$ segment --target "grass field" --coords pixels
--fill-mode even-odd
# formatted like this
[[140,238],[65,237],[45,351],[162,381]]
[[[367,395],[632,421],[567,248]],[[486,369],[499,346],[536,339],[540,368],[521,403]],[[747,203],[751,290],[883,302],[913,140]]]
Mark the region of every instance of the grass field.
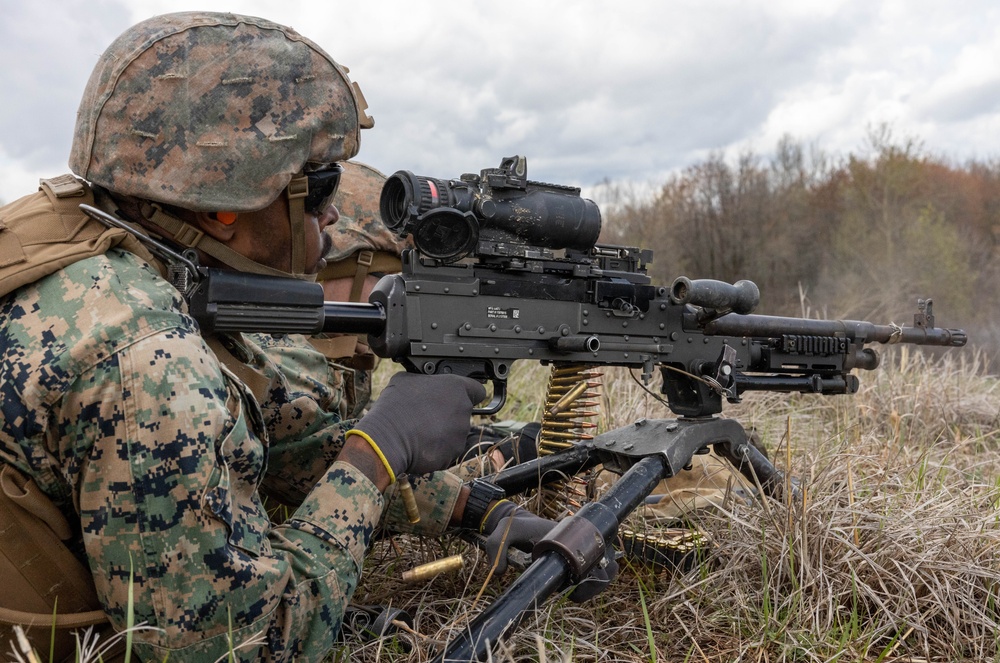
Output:
[[[727,500],[716,509],[693,512],[686,524],[709,540],[685,570],[664,570],[625,557],[619,577],[604,593],[581,605],[558,596],[543,605],[491,654],[494,661],[793,662],[908,662],[951,661],[1000,662],[1000,381],[988,373],[983,357],[971,351],[951,352],[934,361],[902,348],[884,358],[882,369],[862,375],[862,390],[855,396],[751,395],[724,413],[758,432],[775,464],[800,479],[804,501],[788,503],[772,499]],[[490,567],[481,551],[455,538],[396,537],[378,542],[370,553],[355,604],[383,604],[405,609],[415,618],[413,630],[370,643],[350,641],[331,658],[337,661],[428,661],[502,590],[505,583],[488,581]],[[598,432],[632,424],[637,418],[666,418],[670,413],[622,369],[604,370]],[[502,418],[530,421],[540,417],[549,369],[520,363],[510,381],[510,399]],[[417,565],[454,554],[464,555],[463,569],[421,583],[405,584],[401,573]],[[664,526],[638,513],[630,526],[652,535]],[[376,385],[384,384],[395,367],[384,364],[376,374]]]
[[[934,361],[904,349],[886,357],[878,372],[861,374],[862,390],[854,396],[752,395],[724,413],[759,431],[773,461],[801,480],[805,502],[789,504],[774,500],[726,503],[719,509],[694,513],[690,522],[711,540],[687,571],[668,571],[625,560],[619,578],[598,598],[581,605],[556,597],[524,621],[514,636],[494,651],[495,661],[1000,661],[1000,394],[997,379],[988,375],[981,357],[972,352],[954,352]],[[395,539],[375,546],[354,602],[388,604],[406,609],[415,619],[414,633],[368,644],[351,643],[338,655],[340,660],[430,661],[446,640],[502,591],[502,583],[486,582],[489,569],[482,553],[458,540]],[[626,372],[605,371],[599,431],[626,425],[641,417],[667,418],[668,410],[642,391]],[[537,419],[548,373],[545,367],[523,365],[511,380],[511,400],[503,418]],[[461,552],[466,558],[463,570],[415,585],[402,583],[401,572],[418,564]]]

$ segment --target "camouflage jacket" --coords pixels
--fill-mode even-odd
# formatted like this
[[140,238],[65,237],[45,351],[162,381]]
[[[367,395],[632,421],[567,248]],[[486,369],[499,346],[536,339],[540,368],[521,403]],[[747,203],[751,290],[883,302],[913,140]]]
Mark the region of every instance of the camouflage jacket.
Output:
[[[93,574],[100,600],[117,629],[125,627],[129,591],[134,592],[134,621],[154,628],[136,633],[137,648],[150,660],[214,660],[234,647],[239,660],[319,660],[332,647],[345,606],[357,585],[365,552],[384,512],[386,526],[407,522],[391,493],[383,496],[355,467],[334,461],[352,422],[340,419],[332,367],[302,339],[238,336],[219,340],[228,352],[265,379],[259,399],[207,346],[178,292],[140,257],[118,248],[74,263],[0,298],[0,459],[29,474],[80,528],[79,545]],[[415,482],[425,516],[421,525],[427,533],[441,532],[453,508],[461,480],[445,472]],[[263,495],[291,506],[281,525],[270,521]]]

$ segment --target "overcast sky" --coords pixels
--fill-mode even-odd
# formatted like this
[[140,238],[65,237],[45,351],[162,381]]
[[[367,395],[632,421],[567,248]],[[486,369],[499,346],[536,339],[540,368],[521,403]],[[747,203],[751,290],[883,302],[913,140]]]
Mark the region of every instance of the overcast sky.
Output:
[[716,150],[735,151],[747,146],[765,155],[784,133],[835,155],[860,150],[869,127],[888,122],[896,135],[920,138],[928,152],[957,159],[1000,157],[1000,3],[992,1],[873,0],[693,0],[438,2],[363,0],[259,1],[95,0],[0,0],[0,200],[10,201],[36,188],[38,178],[65,172],[75,113],[87,76],[104,48],[129,25],[158,13],[202,9],[257,15],[295,27],[348,67],[366,95],[377,127],[364,133],[359,158],[388,173],[401,169],[445,179],[497,165],[503,156],[526,154],[531,179],[589,187],[602,180],[654,182]]

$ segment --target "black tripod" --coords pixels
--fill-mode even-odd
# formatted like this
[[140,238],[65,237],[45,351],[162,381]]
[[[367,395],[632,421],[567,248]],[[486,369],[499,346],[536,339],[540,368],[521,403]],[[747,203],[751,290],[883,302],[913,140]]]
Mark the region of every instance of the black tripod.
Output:
[[784,477],[762,453],[749,443],[745,428],[735,420],[711,417],[658,420],[641,420],[632,425],[604,433],[590,442],[501,471],[489,479],[505,489],[509,496],[600,464],[622,476],[600,500],[586,504],[575,514],[564,519],[533,549],[533,562],[494,603],[472,621],[460,636],[450,641],[436,661],[445,662],[484,660],[491,646],[513,629],[529,611],[556,592],[585,578],[593,567],[602,561],[623,520],[636,509],[663,479],[673,476],[690,463],[694,454],[706,452],[710,445],[717,454],[727,459],[745,476],[773,496],[779,496],[784,487]]

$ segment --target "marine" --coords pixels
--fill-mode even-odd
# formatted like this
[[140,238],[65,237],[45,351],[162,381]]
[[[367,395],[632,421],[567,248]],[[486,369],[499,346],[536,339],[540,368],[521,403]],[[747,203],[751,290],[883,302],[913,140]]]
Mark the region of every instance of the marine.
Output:
[[[165,264],[149,252],[133,231],[150,234],[210,267],[313,280],[326,266],[340,214],[333,202],[347,163],[359,150],[361,131],[374,125],[360,90],[344,68],[314,43],[289,28],[255,17],[201,11],[156,16],[128,29],[107,49],[90,76],[77,118],[68,174],[43,181],[39,190],[0,209],[0,488],[0,550],[24,591],[0,597],[0,614],[30,615],[29,632],[38,651],[48,651],[49,622],[38,616],[101,615],[119,632],[131,621],[145,625],[133,635],[135,651],[145,660],[211,660],[231,654],[238,660],[321,660],[331,651],[376,529],[436,533],[464,524],[489,536],[491,553],[502,558],[510,544],[528,547],[554,525],[499,498],[477,499],[476,488],[447,470],[468,450],[471,407],[486,396],[482,384],[464,377],[396,374],[363,417],[364,393],[345,399],[345,364],[365,351],[321,353],[304,337],[201,333]],[[409,525],[397,495],[398,477],[410,474],[422,514],[420,526]],[[79,210],[84,203],[122,219],[132,230],[107,228]],[[61,634],[57,656],[72,656],[72,639]],[[277,504],[288,508],[280,519],[268,515]],[[41,551],[59,558],[40,568]],[[68,579],[74,563],[85,580]]]

